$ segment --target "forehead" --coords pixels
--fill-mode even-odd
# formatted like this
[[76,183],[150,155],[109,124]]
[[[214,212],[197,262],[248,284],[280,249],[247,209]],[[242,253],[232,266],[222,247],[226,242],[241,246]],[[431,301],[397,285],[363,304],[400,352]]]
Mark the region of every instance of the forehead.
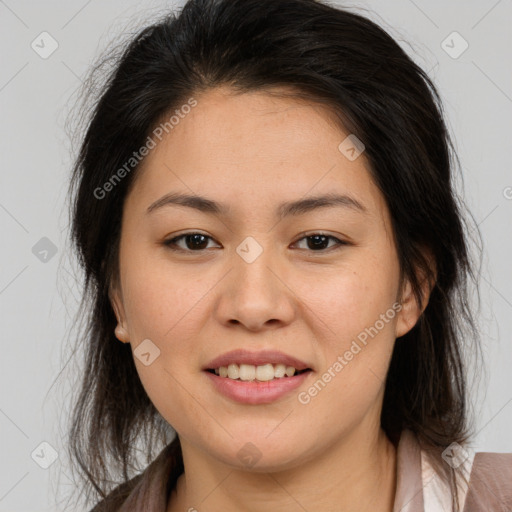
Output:
[[280,203],[311,195],[330,193],[350,194],[371,209],[377,210],[383,206],[379,191],[372,182],[364,152],[354,160],[349,159],[339,147],[351,134],[343,128],[329,109],[325,106],[290,97],[283,98],[264,91],[236,94],[226,88],[218,88],[194,97],[197,104],[179,119],[148,154],[137,171],[137,178],[133,194],[143,202],[154,201],[171,190],[217,198],[218,202],[250,205]]

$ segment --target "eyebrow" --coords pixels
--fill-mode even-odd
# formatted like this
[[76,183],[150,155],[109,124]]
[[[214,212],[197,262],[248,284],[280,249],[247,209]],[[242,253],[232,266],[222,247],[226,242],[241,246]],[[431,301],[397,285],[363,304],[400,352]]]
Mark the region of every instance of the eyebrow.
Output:
[[[332,193],[283,203],[279,205],[276,211],[276,216],[281,219],[290,216],[297,216],[320,208],[331,207],[345,207],[361,213],[368,213],[367,208],[359,201],[353,197],[345,194],[336,194]],[[230,208],[224,204],[216,202],[203,196],[172,192],[165,195],[151,204],[147,209],[147,214],[166,206],[183,206],[195,209],[204,213],[217,216],[227,216]]]

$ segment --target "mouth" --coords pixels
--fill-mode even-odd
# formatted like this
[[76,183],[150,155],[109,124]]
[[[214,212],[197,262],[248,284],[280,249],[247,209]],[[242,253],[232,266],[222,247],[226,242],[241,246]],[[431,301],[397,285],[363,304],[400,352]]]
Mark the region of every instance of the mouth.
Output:
[[250,382],[254,381],[259,382],[268,382],[280,379],[289,379],[307,372],[311,372],[312,368],[305,368],[299,370],[292,366],[288,366],[280,363],[276,364],[268,363],[262,365],[240,364],[233,363],[226,366],[222,366],[215,368],[208,368],[206,371],[219,377],[232,380]]
[[307,367],[297,371],[294,367],[287,367],[281,364],[268,364],[256,366],[233,363],[227,366],[202,370],[209,382],[218,393],[231,401],[246,405],[257,405],[270,404],[286,398],[303,385],[315,371]]
[[245,349],[236,349],[221,355],[210,361],[201,369],[214,389],[226,398],[239,403],[253,405],[268,404],[288,397],[295,390],[304,384],[315,371],[312,365],[293,356],[277,350],[271,350],[249,351]]

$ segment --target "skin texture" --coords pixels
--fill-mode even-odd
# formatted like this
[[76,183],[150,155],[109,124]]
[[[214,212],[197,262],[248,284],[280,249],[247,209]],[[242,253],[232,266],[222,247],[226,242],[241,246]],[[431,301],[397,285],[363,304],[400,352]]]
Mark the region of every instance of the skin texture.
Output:
[[[396,450],[379,426],[386,373],[395,341],[413,327],[420,314],[407,281],[400,297],[398,262],[388,210],[380,192],[371,179],[364,153],[352,162],[337,148],[349,133],[341,131],[324,107],[260,92],[235,95],[227,88],[217,88],[195,97],[199,104],[150,152],[124,205],[120,250],[120,282],[111,287],[111,298],[118,320],[116,336],[134,349],[147,338],[160,349],[160,355],[149,367],[134,358],[143,386],[160,413],[176,429],[182,444],[185,469],[168,504],[168,510],[244,511],[281,510],[392,511],[395,490]],[[236,348],[280,350],[303,360],[314,370],[299,389],[269,405],[238,404],[217,393],[201,369],[214,357]],[[402,308],[308,404],[301,404],[297,398],[346,352],[359,334],[374,323],[400,299]],[[274,214],[280,203],[331,192],[351,195],[366,207],[366,214],[347,207],[322,208],[280,220]],[[145,213],[149,205],[171,191],[202,195],[230,206],[227,216],[218,217],[181,206],[167,206]],[[162,242],[186,232],[208,235],[201,251],[185,239],[177,242],[184,252],[174,252]],[[264,251],[253,263],[247,263],[235,250],[248,235],[254,238]],[[249,468],[236,455],[248,441],[257,447],[262,457]],[[334,239],[318,250],[303,237],[320,232],[348,243],[339,247]]]

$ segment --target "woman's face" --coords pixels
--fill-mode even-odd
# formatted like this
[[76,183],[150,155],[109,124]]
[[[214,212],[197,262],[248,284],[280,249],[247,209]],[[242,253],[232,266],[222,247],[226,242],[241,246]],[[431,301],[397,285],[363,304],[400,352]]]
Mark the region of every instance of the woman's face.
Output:
[[[124,206],[120,251],[120,286],[111,293],[119,322],[116,332],[120,340],[130,341],[141,382],[157,409],[189,446],[222,462],[239,467],[253,467],[253,471],[292,467],[343,442],[355,431],[373,435],[378,428],[386,374],[396,337],[407,333],[419,316],[408,285],[399,305],[399,266],[388,212],[382,196],[370,177],[364,151],[360,154],[323,108],[290,99],[280,99],[261,92],[234,96],[221,87],[196,97],[197,103],[149,153]],[[257,356],[260,351],[280,352],[251,359],[236,354],[223,363],[255,364],[243,367],[244,381],[216,375],[213,360],[236,349]],[[220,210],[196,200],[194,207],[159,200],[169,194],[198,195],[218,204]],[[281,357],[299,359],[310,370],[298,376],[271,377],[283,367],[301,365]],[[288,208],[293,203],[327,195],[342,197],[331,204],[311,202]],[[264,367],[256,370],[260,379],[250,381],[253,366]],[[172,246],[165,242],[181,235],[197,235],[177,239]],[[238,366],[231,366],[230,375],[235,377]]]

